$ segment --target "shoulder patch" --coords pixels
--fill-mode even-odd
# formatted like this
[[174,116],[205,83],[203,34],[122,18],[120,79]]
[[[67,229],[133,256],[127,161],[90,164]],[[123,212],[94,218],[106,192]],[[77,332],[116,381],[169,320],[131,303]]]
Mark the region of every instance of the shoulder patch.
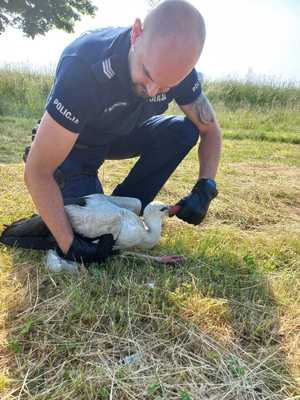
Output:
[[197,89],[200,88],[200,83],[198,79],[194,85],[193,84],[192,91],[195,92],[196,92]]
[[115,75],[115,73],[111,66],[111,62],[109,57],[102,62],[102,66],[104,74],[110,79],[112,79]]

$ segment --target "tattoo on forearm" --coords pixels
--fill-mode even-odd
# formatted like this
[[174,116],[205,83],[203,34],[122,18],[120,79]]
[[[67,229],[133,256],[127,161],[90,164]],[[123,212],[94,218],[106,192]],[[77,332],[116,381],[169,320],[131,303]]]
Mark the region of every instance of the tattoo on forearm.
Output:
[[199,97],[194,104],[195,104],[195,107],[197,114],[198,117],[202,123],[207,124],[213,123],[215,121],[215,117],[213,109],[206,96],[202,93]]

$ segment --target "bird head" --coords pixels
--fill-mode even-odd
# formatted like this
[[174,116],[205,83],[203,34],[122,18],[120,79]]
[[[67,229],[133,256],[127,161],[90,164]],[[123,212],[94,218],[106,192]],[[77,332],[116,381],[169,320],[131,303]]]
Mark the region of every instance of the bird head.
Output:
[[144,216],[149,216],[147,215],[155,216],[153,215],[158,216],[162,219],[163,219],[167,216],[171,217],[177,214],[181,207],[179,205],[169,206],[159,202],[150,202],[152,203],[148,204],[144,211]]
[[151,203],[147,205],[144,211],[143,216],[147,218],[147,217],[154,218],[159,218],[162,220],[167,216],[169,215],[169,206],[166,205],[162,203],[156,202],[151,202]]

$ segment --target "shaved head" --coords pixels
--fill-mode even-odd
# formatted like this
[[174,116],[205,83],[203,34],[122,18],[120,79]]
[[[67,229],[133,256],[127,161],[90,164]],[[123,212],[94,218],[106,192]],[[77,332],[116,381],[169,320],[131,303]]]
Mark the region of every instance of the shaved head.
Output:
[[[148,14],[142,26],[140,19],[136,20],[132,30],[132,45],[129,60],[132,70],[138,62],[142,63],[141,67],[146,69],[146,72],[157,87],[165,91],[171,87],[176,85],[186,77],[191,71],[195,65],[202,51],[205,39],[205,26],[203,18],[197,9],[185,0],[166,0],[161,3]],[[134,83],[135,81],[134,70],[132,76]]]
[[[178,51],[189,53],[194,53],[193,55],[198,59],[203,48],[205,37],[205,28],[204,21],[199,11],[189,3],[183,0],[166,0],[158,5],[155,9],[151,11],[145,19],[143,29],[144,29],[144,33],[149,42],[164,41],[168,45],[173,44],[176,40],[178,43]],[[193,47],[188,47],[189,44]]]

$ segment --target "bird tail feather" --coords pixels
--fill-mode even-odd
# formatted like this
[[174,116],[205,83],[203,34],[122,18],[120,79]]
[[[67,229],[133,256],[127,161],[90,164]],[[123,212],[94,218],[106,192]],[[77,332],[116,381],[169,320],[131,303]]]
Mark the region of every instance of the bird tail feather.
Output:
[[39,215],[34,214],[31,217],[18,220],[9,225],[5,225],[5,227],[0,237],[0,242],[8,246],[14,246],[22,248],[29,249],[46,250],[55,248],[56,243],[54,238],[50,232],[47,226]]

